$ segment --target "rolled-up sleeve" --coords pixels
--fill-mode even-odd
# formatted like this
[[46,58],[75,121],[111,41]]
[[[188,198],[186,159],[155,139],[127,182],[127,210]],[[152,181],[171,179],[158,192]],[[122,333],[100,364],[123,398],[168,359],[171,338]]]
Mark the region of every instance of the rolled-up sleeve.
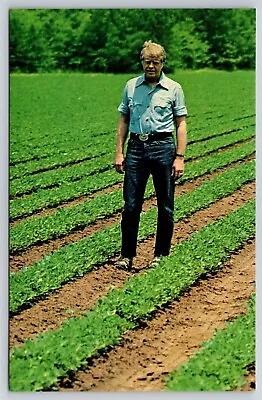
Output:
[[127,87],[127,83],[124,89],[122,100],[119,106],[118,107],[118,111],[123,114],[128,115],[129,113],[128,100]]
[[178,86],[175,91],[175,96],[173,106],[173,112],[175,117],[180,116],[187,116],[187,109],[185,103],[185,99],[183,91],[181,86]]

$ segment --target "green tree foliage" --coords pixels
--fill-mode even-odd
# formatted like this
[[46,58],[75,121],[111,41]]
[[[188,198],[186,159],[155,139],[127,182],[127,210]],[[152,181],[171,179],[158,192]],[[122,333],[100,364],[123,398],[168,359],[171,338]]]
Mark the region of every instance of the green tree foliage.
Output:
[[166,9],[96,9],[90,11],[90,22],[82,36],[82,40],[83,48],[88,50],[85,58],[83,54],[83,67],[88,70],[120,72],[131,72],[139,70],[139,54],[145,40],[149,39],[159,42],[164,45],[167,49],[170,44],[170,32],[173,25],[175,11]]
[[27,12],[27,10],[19,10],[19,13],[15,12],[11,12],[10,25],[10,66],[11,70],[16,68],[30,72],[33,72],[41,68],[45,53],[45,44],[44,42],[45,38],[43,34],[43,25],[40,18],[37,18],[36,12]]
[[150,39],[160,43],[167,49],[167,62],[165,70],[171,71],[175,68],[195,68],[210,67],[227,69],[255,67],[255,9],[11,9],[10,14],[10,70],[28,72],[62,70],[72,70],[106,72],[135,72],[140,70],[139,59],[139,54],[144,41]]
[[209,65],[209,57],[208,53],[209,49],[209,45],[205,38],[205,32],[200,32],[196,29],[196,25],[193,19],[188,17],[184,20],[180,21],[173,26],[172,31],[172,36],[171,51],[173,63],[174,67],[183,68],[187,65],[187,68],[195,69],[204,67]]
[[255,68],[255,52],[256,14],[255,9],[198,9],[189,11],[196,24],[196,29],[201,33],[205,33],[208,35],[209,51],[208,53],[211,65],[216,68],[232,69],[237,68]]

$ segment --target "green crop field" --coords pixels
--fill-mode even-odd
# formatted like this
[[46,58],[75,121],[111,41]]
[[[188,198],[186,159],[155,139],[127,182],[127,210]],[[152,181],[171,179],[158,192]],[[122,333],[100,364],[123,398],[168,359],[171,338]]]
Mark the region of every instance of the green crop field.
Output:
[[[185,174],[176,182],[175,229],[170,256],[163,258],[158,268],[149,268],[156,225],[157,211],[152,180],[148,182],[139,231],[138,254],[134,269],[129,273],[116,271],[112,261],[119,255],[121,246],[120,220],[123,203],[122,194],[123,175],[114,172],[115,141],[118,118],[118,108],[125,82],[132,75],[94,74],[10,74],[10,129],[9,210],[10,224],[9,241],[10,263],[9,297],[10,317],[10,391],[127,390],[210,391],[240,391],[255,374],[248,369],[255,364],[255,322],[254,279],[247,278],[243,283],[249,295],[243,296],[236,290],[234,308],[242,302],[245,310],[225,319],[225,324],[210,326],[209,335],[203,337],[196,331],[196,352],[177,365],[171,348],[164,351],[163,371],[155,381],[151,380],[152,372],[139,380],[133,372],[131,387],[127,378],[120,385],[120,376],[126,376],[128,368],[121,372],[119,360],[128,355],[127,336],[132,333],[137,340],[151,341],[149,322],[153,323],[159,312],[166,314],[170,305],[179,306],[179,302],[201,281],[212,284],[212,278],[222,272],[226,290],[230,290],[231,274],[237,273],[241,263],[234,264],[234,257],[240,256],[254,269],[254,252],[248,253],[247,246],[255,244],[255,181],[256,177],[255,154],[255,73],[251,71],[228,72],[203,70],[194,72],[178,72],[170,77],[178,81],[184,89],[189,114],[187,119],[188,139],[185,163]],[[114,378],[110,368],[88,385],[91,369],[94,377],[102,356],[106,358],[115,372]],[[143,362],[145,367],[155,365],[160,352],[156,344],[152,355]],[[173,326],[172,337],[177,341],[175,323],[166,317],[166,330]],[[211,311],[213,307],[211,294],[207,300]],[[118,387],[110,385],[119,379]]]

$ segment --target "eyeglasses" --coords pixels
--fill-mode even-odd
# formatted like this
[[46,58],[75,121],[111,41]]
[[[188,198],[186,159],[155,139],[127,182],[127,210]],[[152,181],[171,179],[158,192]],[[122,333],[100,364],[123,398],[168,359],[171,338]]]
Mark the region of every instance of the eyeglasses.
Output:
[[154,66],[158,66],[163,63],[163,61],[147,60],[142,60],[143,63],[148,66],[152,63]]

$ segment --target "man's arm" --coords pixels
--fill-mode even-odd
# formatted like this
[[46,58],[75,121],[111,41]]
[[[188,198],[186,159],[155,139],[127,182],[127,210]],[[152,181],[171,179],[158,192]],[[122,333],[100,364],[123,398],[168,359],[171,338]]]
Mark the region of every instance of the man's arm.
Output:
[[[185,115],[180,117],[176,117],[176,128],[177,150],[177,154],[180,155],[184,155],[186,150],[187,134],[186,119]],[[174,161],[172,169],[172,176],[174,175],[175,179],[179,178],[183,173],[184,171],[184,158],[182,157],[177,156]]]
[[124,172],[124,159],[125,161],[124,154],[124,145],[128,134],[129,124],[129,116],[121,113],[120,115],[118,127],[117,132],[116,153],[115,164],[115,168],[117,172],[122,173]]

